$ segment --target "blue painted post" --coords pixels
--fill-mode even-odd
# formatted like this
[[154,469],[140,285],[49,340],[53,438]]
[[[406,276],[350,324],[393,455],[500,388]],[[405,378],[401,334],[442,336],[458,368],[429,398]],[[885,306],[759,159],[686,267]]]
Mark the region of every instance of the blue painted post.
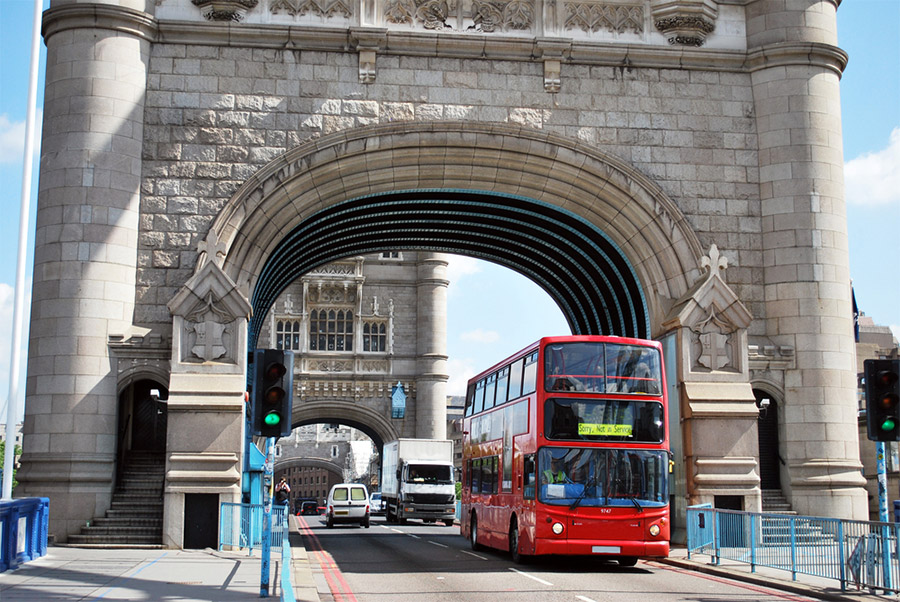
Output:
[[265,481],[265,494],[263,516],[262,546],[261,555],[261,574],[260,597],[264,598],[269,596],[269,570],[271,552],[272,510],[272,497],[271,493],[274,457],[274,438],[266,438],[266,461],[264,469]]
[[879,520],[882,522],[889,522],[888,516],[887,499],[887,483],[885,459],[885,447],[884,442],[878,441],[876,444],[877,470],[878,493],[879,505]]
[[750,539],[751,561],[751,572],[754,573],[756,572],[756,540],[755,515],[751,513],[749,516],[750,520]]
[[843,521],[838,521],[838,537],[839,553],[840,563],[839,561],[840,570],[841,592],[846,591],[846,566],[844,544]]
[[790,522],[790,535],[791,557],[791,564],[792,580],[796,581],[797,577],[796,556],[797,549],[796,548],[797,544],[796,539],[795,520],[792,516],[789,520]]

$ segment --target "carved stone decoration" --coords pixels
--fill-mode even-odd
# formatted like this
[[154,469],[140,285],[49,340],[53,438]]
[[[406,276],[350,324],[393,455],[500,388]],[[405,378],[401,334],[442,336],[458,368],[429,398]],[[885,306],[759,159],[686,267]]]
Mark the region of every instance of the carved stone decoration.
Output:
[[483,33],[489,33],[499,30],[529,30],[533,27],[535,19],[535,8],[532,2],[521,0],[514,0],[510,2],[494,2],[475,0],[472,5],[472,18],[475,25],[474,29]]
[[[359,82],[365,84],[374,83],[376,78],[376,57],[378,52],[386,46],[387,29],[383,28],[361,27],[359,28],[351,28],[351,38],[359,54]],[[354,277],[359,276],[358,270],[361,264],[357,261],[353,263],[326,264],[313,273],[318,276],[331,276]],[[332,270],[331,274],[327,273],[318,270]]]
[[207,261],[211,259],[218,267],[222,268],[227,252],[227,245],[225,241],[219,240],[218,234],[215,230],[211,228],[205,240],[198,243],[198,262],[201,267]]
[[715,30],[715,23],[718,13],[718,8],[715,0],[651,0],[651,15],[656,29],[666,36],[668,42],[673,45],[694,46],[702,46],[709,34]]
[[219,359],[227,354],[232,334],[228,325],[234,320],[228,312],[221,308],[212,291],[209,291],[204,302],[184,319],[184,328],[186,339],[185,347],[190,349],[192,355],[204,362]]
[[536,46],[539,51],[539,58],[544,62],[544,88],[546,92],[554,93],[559,92],[561,85],[561,71],[562,63],[571,49],[571,41],[546,38],[538,38]]
[[629,32],[637,34],[642,34],[644,30],[644,14],[642,5],[620,5],[600,4],[588,2],[567,2],[565,6],[566,12],[566,19],[565,26],[567,30],[580,29],[587,33],[592,33],[603,30],[619,34]]
[[451,4],[444,0],[389,0],[385,6],[385,21],[394,24],[421,24],[425,29],[434,30],[448,29],[452,27],[446,22],[455,10],[455,3]]
[[220,364],[228,367],[226,371],[243,371],[246,323],[252,311],[249,302],[216,262],[208,262],[183,286],[169,303],[168,307],[173,316],[172,371],[191,371],[190,366],[198,364]]
[[356,291],[355,287],[346,287],[326,285],[321,285],[317,287],[310,287],[308,294],[308,302],[313,303],[334,305],[337,304],[355,304],[356,300]]
[[423,24],[426,29],[435,30],[450,28],[446,21],[450,14],[450,8],[448,3],[444,0],[428,0],[420,5],[417,12],[417,17]]
[[205,19],[212,21],[222,21],[239,22],[243,20],[247,12],[257,6],[259,0],[192,0],[193,4],[201,9],[201,13]]
[[708,272],[684,297],[677,302],[664,324],[665,328],[680,327],[684,336],[683,361],[689,373],[699,375],[748,374],[746,329],[751,320],[751,316],[732,289],[725,283],[722,275],[728,266],[727,258],[721,255],[716,245],[711,245],[708,256],[700,258],[700,266]]
[[701,367],[711,371],[720,370],[734,365],[734,347],[732,343],[732,337],[735,330],[734,326],[718,318],[715,311],[711,311],[709,317],[696,327],[692,328],[694,348],[691,355],[697,365],[693,366],[694,370]]
[[414,0],[389,0],[386,4],[384,17],[386,22],[396,24],[412,24],[416,13],[417,7]]
[[352,361],[348,360],[343,360],[325,359],[327,360],[311,361],[310,364],[310,370],[316,372],[351,372],[353,369]]
[[348,3],[343,0],[274,0],[269,4],[269,9],[273,14],[277,14],[283,11],[292,16],[301,16],[309,14],[324,18],[342,17],[349,18],[352,16],[352,10]]

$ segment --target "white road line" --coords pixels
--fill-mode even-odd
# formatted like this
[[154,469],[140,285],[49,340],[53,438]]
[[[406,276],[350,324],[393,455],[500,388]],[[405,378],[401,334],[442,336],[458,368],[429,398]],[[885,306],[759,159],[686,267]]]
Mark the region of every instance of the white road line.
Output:
[[449,546],[433,541],[430,541],[429,539],[428,543],[444,548],[449,548]]
[[582,601],[583,602],[597,602],[585,596],[577,595],[579,596],[576,596],[577,599]]
[[459,550],[463,553],[485,561],[487,560],[487,558],[471,552],[464,550]]
[[405,534],[403,531],[397,529],[391,528],[390,529],[391,531],[396,533]]
[[553,583],[547,581],[537,577],[510,567],[509,570],[538,582],[545,585],[549,586],[553,586]]
[[419,536],[412,534],[407,533],[408,536],[412,538],[418,539],[422,539]]

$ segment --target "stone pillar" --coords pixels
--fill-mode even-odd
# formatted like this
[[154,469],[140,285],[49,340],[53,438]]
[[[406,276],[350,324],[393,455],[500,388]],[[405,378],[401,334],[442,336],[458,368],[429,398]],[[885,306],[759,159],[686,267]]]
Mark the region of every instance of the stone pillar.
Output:
[[774,344],[796,348],[796,366],[785,373],[784,450],[787,466],[782,475],[782,487],[798,513],[866,520],[866,498],[858,453],[855,353],[852,318],[847,232],[843,186],[839,79],[848,57],[836,46],[836,0],[757,0],[747,5],[748,65],[751,71],[759,145],[761,214],[767,334]]
[[447,290],[449,283],[446,277],[447,259],[440,253],[420,253],[417,269],[417,372],[415,405],[416,409],[416,438],[446,439],[446,407],[447,403],[446,386],[448,379],[446,342]]
[[114,478],[117,438],[117,381],[107,345],[109,335],[126,335],[132,324],[136,276],[144,102],[150,41],[154,35],[153,15],[127,7],[135,3],[126,0],[101,4],[55,1],[44,14],[43,29],[47,58],[40,178],[37,213],[24,446],[17,496],[47,496],[51,499],[50,532],[63,542],[94,516],[102,515],[110,504]]
[[749,380],[747,329],[751,322],[751,315],[722,277],[728,262],[713,244],[708,256],[702,258],[701,266],[709,270],[706,278],[697,283],[674,306],[662,327],[675,333],[677,352],[677,378],[681,385],[678,399],[670,399],[670,404],[680,403],[683,450],[684,469],[687,488],[687,505],[706,503],[737,510],[760,512],[761,506],[758,471],[757,408]]
[[222,259],[213,231],[206,242],[200,243],[200,269],[167,305],[173,316],[173,337],[168,412],[166,476],[164,494],[163,545],[172,548],[183,548],[185,540],[185,507],[202,496],[215,496],[216,508],[223,502],[240,503],[244,437],[247,352],[247,326],[251,311],[251,304],[219,266]]

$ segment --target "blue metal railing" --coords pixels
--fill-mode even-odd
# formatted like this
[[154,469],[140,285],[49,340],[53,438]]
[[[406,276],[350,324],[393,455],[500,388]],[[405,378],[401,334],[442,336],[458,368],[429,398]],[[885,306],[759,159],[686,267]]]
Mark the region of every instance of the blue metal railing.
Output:
[[707,504],[687,508],[688,558],[695,552],[710,555],[716,565],[723,559],[749,563],[753,572],[758,566],[790,571],[793,579],[799,574],[837,580],[844,592],[851,583],[858,587],[900,592],[900,524],[775,514],[765,514],[716,509]]
[[[262,532],[264,504],[252,504],[230,503],[221,503],[218,545],[218,549],[222,550],[226,546],[242,550],[246,548],[251,556],[253,549],[262,550]],[[285,506],[273,505],[272,510],[272,535],[271,544],[272,548],[282,548],[288,537],[287,511]]]
[[285,534],[283,539],[282,554],[281,579],[281,591],[280,602],[296,602],[295,596],[292,583],[292,556],[288,531],[288,515],[285,515]]
[[18,565],[47,554],[49,510],[49,498],[24,498],[0,502],[0,541],[3,545],[0,549],[0,572],[16,569]]

